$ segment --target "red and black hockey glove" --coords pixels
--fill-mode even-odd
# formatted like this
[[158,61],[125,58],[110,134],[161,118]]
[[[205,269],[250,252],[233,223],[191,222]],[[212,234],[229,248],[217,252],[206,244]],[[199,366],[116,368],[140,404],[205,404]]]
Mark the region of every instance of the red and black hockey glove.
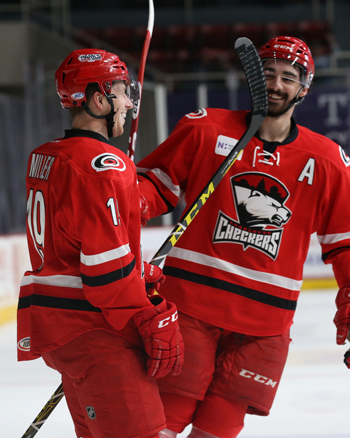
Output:
[[179,374],[184,360],[184,346],[178,323],[178,315],[176,307],[173,303],[168,302],[158,294],[149,299],[154,307],[145,309],[134,315],[133,320],[143,339],[145,350],[148,356],[147,363],[147,375],[156,378],[165,377],[170,371],[174,376]]
[[164,275],[162,271],[162,269],[155,265],[150,264],[146,262],[144,262],[144,276],[147,294],[150,296],[154,295],[155,293],[159,291],[160,285],[164,282],[166,277]]
[[[334,323],[337,329],[336,339],[337,345],[343,345],[348,338],[350,327],[350,287],[345,286],[340,289],[337,294],[336,301],[337,311],[334,318]],[[349,369],[350,367],[350,352],[346,352],[344,358],[344,362]]]
[[340,289],[337,294],[336,301],[337,311],[334,318],[334,323],[337,329],[336,339],[337,345],[343,345],[347,339],[350,328],[350,287],[345,286]]

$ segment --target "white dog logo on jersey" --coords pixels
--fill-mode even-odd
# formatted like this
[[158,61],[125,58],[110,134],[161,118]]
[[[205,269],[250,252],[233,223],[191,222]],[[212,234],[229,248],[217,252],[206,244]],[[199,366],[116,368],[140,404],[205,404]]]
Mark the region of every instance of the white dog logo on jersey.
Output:
[[284,205],[289,196],[289,192],[281,182],[274,178],[263,173],[247,172],[235,176],[231,178],[231,184],[238,221],[234,220],[220,211],[218,216],[213,239],[214,243],[224,242],[237,243],[243,245],[244,249],[250,247],[263,252],[275,260],[278,254],[283,231],[283,227],[289,220],[291,216],[291,211]]
[[104,153],[97,156],[92,160],[91,164],[94,170],[95,169],[98,173],[99,171],[114,170],[123,171],[127,168],[123,160],[116,155],[114,154],[108,153]]

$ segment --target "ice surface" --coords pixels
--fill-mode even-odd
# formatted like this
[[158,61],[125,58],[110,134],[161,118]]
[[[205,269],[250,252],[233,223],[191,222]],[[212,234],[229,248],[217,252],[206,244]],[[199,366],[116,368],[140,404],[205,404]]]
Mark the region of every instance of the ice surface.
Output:
[[[300,298],[291,335],[293,341],[290,348],[290,353],[270,417],[246,416],[245,427],[239,437],[247,438],[350,438],[349,418],[350,406],[350,372],[343,363],[343,355],[348,347],[335,345],[335,328],[332,321],[335,313],[335,290],[319,291],[303,291]],[[10,323],[0,327],[0,438],[20,438],[43,407],[60,383],[59,374],[47,367],[41,359],[24,363],[16,363],[16,330],[15,323]],[[64,398],[37,434],[35,438],[75,438],[74,430]],[[190,426],[179,437],[187,437]]]

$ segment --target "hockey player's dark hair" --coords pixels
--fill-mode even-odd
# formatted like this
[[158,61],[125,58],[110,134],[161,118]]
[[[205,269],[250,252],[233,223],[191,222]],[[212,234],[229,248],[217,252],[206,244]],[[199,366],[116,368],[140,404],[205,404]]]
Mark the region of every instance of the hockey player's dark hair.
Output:
[[[97,92],[101,92],[100,88],[98,84],[99,83],[89,83],[86,88],[85,91],[86,101],[89,106],[89,104],[90,100],[96,91]],[[72,119],[73,119],[82,114],[86,112],[85,111],[83,107],[69,107],[70,115],[71,113]]]

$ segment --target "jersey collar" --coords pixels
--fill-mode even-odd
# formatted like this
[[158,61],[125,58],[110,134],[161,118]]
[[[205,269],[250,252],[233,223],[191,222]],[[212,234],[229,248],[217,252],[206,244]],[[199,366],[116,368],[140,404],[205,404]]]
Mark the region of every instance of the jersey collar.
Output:
[[67,139],[67,138],[80,137],[86,137],[100,141],[108,144],[111,145],[111,143],[101,134],[94,131],[87,130],[81,129],[67,129],[66,131],[65,129],[65,134],[64,138]]
[[258,132],[255,133],[255,137],[262,141],[264,150],[271,153],[274,153],[278,146],[281,146],[289,144],[293,142],[297,138],[298,134],[298,128],[294,118],[292,116],[291,118],[291,123],[290,132],[286,139],[282,142],[277,142],[279,141],[272,142],[265,140],[261,138]]

